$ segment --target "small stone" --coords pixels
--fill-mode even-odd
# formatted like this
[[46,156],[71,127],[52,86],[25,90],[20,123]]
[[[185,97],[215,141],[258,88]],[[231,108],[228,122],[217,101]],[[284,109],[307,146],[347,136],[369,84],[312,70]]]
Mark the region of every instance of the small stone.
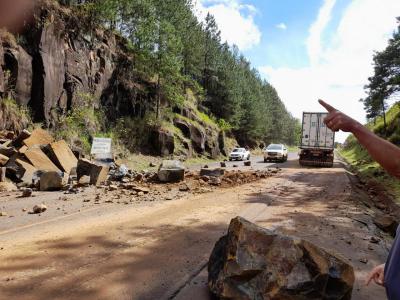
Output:
[[368,263],[368,259],[366,258],[363,258],[359,259],[360,262],[364,264],[367,264]]
[[234,164],[233,167],[234,168],[238,168],[238,165]]
[[33,190],[29,188],[25,188],[27,189],[22,190],[22,194],[21,197],[31,197],[32,195]]
[[221,169],[222,168],[226,168],[227,164],[226,166],[226,162],[220,162]]
[[380,241],[380,239],[375,237],[376,236],[372,236],[370,240],[371,243],[378,244]]
[[111,184],[110,186],[109,184],[108,191],[114,191],[118,189],[118,186],[116,185]]
[[83,202],[90,202],[90,199],[84,199]]
[[152,167],[156,167],[156,164],[152,162],[150,162],[149,165],[149,167],[154,168]]
[[144,196],[145,193],[141,191],[142,192],[138,192],[137,195],[140,196]]
[[46,211],[47,210],[47,206],[43,204],[38,204],[40,205],[35,205],[33,208],[32,213],[35,214],[39,214]]
[[222,182],[220,178],[218,177],[210,177],[209,184],[215,186],[221,185]]
[[190,187],[185,183],[181,184],[179,187],[179,191],[185,192],[190,191]]
[[7,212],[1,211],[0,213],[0,217],[3,217],[8,216]]
[[208,165],[204,165],[204,167],[202,168],[208,169],[210,167]]

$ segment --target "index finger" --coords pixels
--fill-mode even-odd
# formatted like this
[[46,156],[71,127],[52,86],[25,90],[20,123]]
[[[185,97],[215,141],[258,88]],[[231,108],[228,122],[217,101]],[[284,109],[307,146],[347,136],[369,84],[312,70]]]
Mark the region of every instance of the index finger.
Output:
[[321,105],[329,112],[337,111],[336,110],[336,109],[324,101],[320,99],[318,100]]

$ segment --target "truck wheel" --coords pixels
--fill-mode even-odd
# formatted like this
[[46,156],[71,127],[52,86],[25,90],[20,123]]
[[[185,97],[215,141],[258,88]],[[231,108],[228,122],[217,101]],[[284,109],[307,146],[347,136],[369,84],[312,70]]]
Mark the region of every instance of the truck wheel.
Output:
[[229,158],[229,161],[232,161],[232,158]]
[[248,155],[247,160],[250,160],[250,155]]

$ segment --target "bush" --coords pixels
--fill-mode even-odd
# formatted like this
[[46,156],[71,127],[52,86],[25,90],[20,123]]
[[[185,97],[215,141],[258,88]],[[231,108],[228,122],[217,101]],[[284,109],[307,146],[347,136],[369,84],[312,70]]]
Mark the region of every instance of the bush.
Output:
[[32,122],[29,109],[25,106],[21,106],[17,104],[15,100],[11,98],[0,99],[0,122],[1,126],[0,129],[4,130],[9,130],[19,132],[28,127]]

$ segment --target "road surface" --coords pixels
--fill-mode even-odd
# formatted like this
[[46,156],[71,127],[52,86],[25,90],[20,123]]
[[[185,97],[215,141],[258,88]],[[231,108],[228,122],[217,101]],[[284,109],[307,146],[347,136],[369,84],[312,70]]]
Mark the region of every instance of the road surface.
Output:
[[[385,299],[384,289],[374,286],[364,287],[363,280],[369,269],[385,260],[388,250],[388,243],[370,244],[370,236],[385,237],[370,221],[375,211],[364,204],[371,199],[355,183],[355,178],[344,169],[342,164],[336,162],[334,168],[328,169],[301,168],[297,163],[296,154],[291,154],[288,162],[281,164],[282,172],[277,176],[233,188],[219,189],[209,193],[195,195],[190,192],[171,201],[158,200],[132,205],[122,205],[116,202],[95,204],[83,202],[96,194],[96,190],[88,189],[76,195],[65,195],[58,193],[37,194],[34,198],[17,198],[15,193],[2,194],[0,206],[13,217],[0,219],[0,299],[209,299],[206,284],[206,263],[216,241],[224,234],[231,219],[238,215],[265,227],[304,238],[340,254],[354,266],[357,277],[352,299]],[[47,199],[48,211],[39,216],[20,211],[21,207],[28,206],[43,198]],[[264,164],[261,158],[253,158],[253,168],[275,167],[273,164]],[[131,196],[122,194],[119,202]],[[111,196],[101,195],[102,201]]]

